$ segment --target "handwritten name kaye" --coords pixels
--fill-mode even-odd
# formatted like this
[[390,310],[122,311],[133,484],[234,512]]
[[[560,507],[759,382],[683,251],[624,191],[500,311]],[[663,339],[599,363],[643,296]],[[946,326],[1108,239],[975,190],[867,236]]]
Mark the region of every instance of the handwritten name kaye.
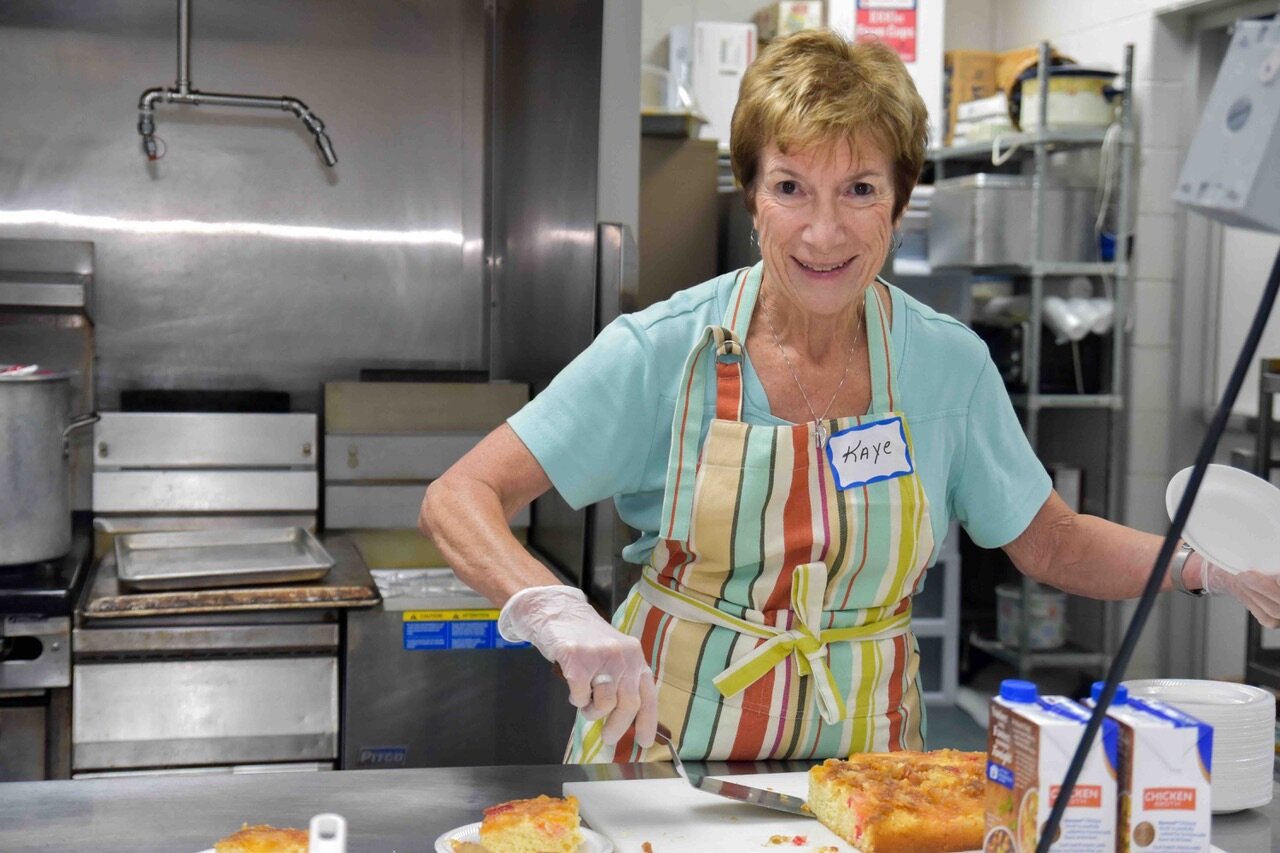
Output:
[[892,440],[886,440],[868,445],[864,445],[861,440],[857,440],[844,451],[841,458],[843,462],[855,461],[854,462],[870,461],[874,463],[878,463],[882,455],[886,457],[893,455]]

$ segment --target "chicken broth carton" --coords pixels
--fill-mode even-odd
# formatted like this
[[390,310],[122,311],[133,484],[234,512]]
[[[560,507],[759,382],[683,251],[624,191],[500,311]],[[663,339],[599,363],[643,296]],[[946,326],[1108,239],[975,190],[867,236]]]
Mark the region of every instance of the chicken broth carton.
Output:
[[[1034,683],[1013,679],[1002,682],[1000,694],[990,702],[986,778],[986,827],[984,845],[985,853],[1034,853],[1090,715],[1082,705],[1066,697],[1039,696]],[[1117,781],[1116,773],[1117,725],[1107,718],[1084,763],[1050,850],[1060,853],[1113,853],[1116,849]]]
[[1106,713],[1118,725],[1119,793],[1118,851],[1122,853],[1201,853],[1210,849],[1212,730],[1211,726],[1159,701],[1128,697],[1121,684]]

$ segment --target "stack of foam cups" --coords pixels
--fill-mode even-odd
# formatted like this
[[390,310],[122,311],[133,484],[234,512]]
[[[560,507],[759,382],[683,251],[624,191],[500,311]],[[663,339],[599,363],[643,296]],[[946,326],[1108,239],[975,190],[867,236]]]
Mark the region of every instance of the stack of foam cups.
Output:
[[1232,812],[1265,805],[1272,799],[1276,741],[1276,700],[1273,694],[1257,687],[1229,682],[1186,679],[1144,679],[1124,682],[1131,696],[1159,700],[1213,726],[1213,744],[1211,794],[1213,813]]

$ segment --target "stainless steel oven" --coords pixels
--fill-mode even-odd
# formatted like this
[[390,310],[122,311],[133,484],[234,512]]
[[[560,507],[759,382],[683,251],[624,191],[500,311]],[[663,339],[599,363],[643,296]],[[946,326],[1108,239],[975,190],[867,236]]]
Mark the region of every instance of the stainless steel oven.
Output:
[[91,534],[88,514],[77,514],[72,521],[72,549],[63,557],[25,565],[0,567],[0,782],[68,778],[71,769],[70,752],[72,659],[71,625],[75,602],[86,582],[90,567]]
[[123,585],[117,576],[113,537],[136,532],[238,528],[315,527],[319,493],[316,415],[254,412],[150,411],[106,413],[94,432],[94,505],[100,557],[78,607],[73,635],[71,761],[73,777],[128,773],[333,769],[338,757],[339,678],[343,609],[377,603],[377,591],[354,544],[343,537],[322,537],[321,543],[335,563],[323,579],[235,588],[142,590]]

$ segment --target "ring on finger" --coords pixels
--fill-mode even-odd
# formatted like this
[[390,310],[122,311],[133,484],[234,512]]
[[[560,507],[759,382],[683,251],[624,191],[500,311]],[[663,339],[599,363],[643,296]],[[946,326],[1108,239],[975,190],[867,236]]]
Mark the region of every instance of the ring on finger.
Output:
[[602,686],[614,683],[615,680],[613,676],[606,673],[596,675],[590,682],[592,687]]

